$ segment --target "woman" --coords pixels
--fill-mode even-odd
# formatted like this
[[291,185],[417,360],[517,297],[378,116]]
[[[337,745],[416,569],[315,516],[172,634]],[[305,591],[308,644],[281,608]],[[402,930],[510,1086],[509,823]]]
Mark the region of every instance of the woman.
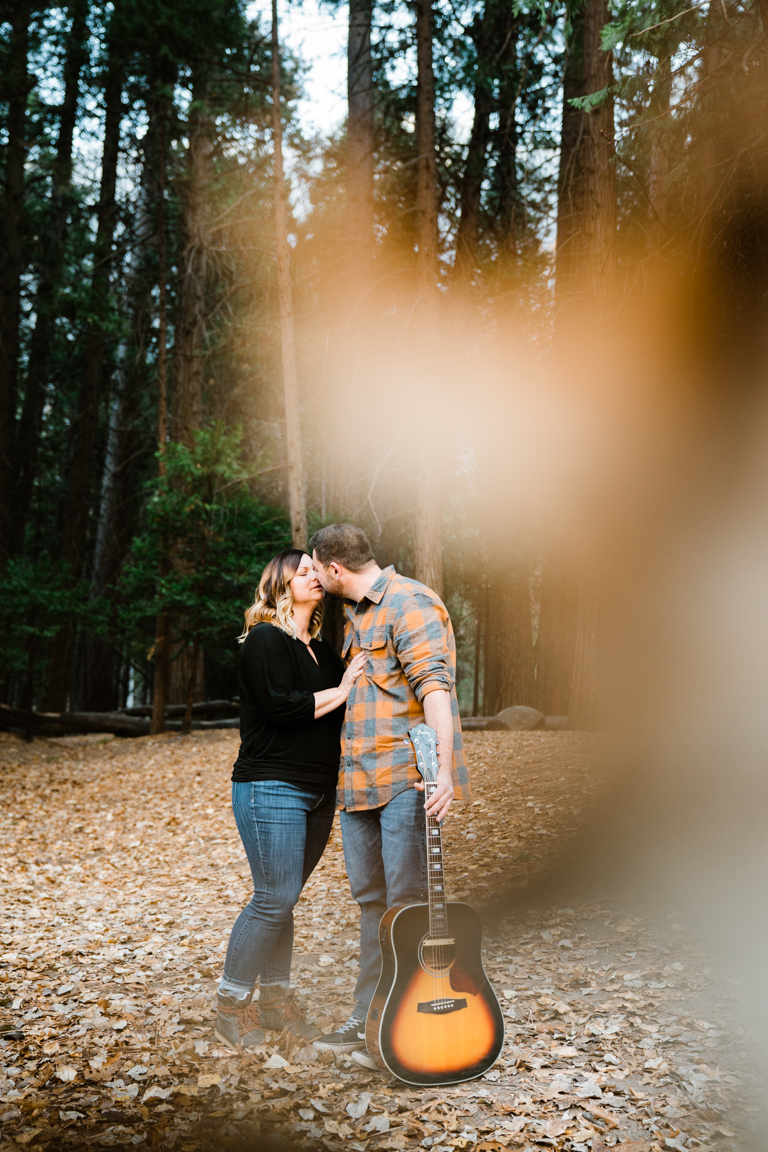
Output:
[[[279,554],[265,567],[254,604],[247,610],[238,666],[241,745],[232,776],[232,808],[253,876],[254,895],[233,926],[218,994],[217,1039],[236,1050],[262,1043],[266,1030],[281,1031],[286,1027],[309,1040],[320,1033],[303,1021],[289,986],[293,936],[293,910],[305,883],[325,850],[333,820],[344,704],[363,667],[362,652],[346,669],[337,654],[319,638],[323,593],[310,556],[292,548]],[[260,981],[259,1007],[251,1002],[257,977]]]

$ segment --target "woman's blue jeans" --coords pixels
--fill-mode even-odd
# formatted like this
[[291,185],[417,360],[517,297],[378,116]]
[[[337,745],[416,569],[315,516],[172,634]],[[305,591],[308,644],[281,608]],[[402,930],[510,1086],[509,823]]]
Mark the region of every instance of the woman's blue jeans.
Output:
[[306,881],[322,856],[330,834],[335,808],[335,792],[318,793],[276,779],[251,782],[235,782],[232,786],[233,813],[248,858],[254,885],[253,897],[236,921],[230,937],[220,991],[241,996],[253,990],[258,977],[262,985],[289,984],[293,939],[293,911]]

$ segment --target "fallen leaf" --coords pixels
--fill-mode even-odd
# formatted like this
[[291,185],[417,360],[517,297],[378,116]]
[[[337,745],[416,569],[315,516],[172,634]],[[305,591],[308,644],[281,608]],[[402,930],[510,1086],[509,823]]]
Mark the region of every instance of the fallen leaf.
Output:
[[141,1102],[144,1103],[153,1099],[167,1100],[170,1095],[174,1093],[174,1087],[164,1088],[154,1085],[147,1089],[142,1098]]
[[371,1116],[367,1123],[363,1127],[363,1131],[372,1132],[384,1133],[389,1131],[390,1127],[389,1117],[384,1112]]
[[65,1065],[56,1069],[55,1076],[59,1079],[65,1082],[71,1082],[77,1077],[78,1069],[71,1065]]
[[269,1057],[267,1061],[263,1064],[264,1069],[281,1069],[289,1066],[289,1062],[285,1058],[276,1053]]
[[611,1129],[620,1127],[615,1118],[605,1109],[595,1104],[591,1103],[586,1106],[590,1114],[604,1121]]
[[346,1105],[346,1112],[353,1119],[357,1120],[364,1116],[372,1099],[371,1093],[364,1092],[360,1095],[357,1101]]

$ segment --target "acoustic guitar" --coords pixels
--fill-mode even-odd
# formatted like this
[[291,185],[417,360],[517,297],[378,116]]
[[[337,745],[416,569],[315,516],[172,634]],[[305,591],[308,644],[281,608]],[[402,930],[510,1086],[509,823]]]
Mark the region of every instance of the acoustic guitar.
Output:
[[[499,1055],[504,1041],[504,1024],[499,1004],[482,964],[482,926],[477,912],[468,904],[446,901],[441,827],[435,817],[426,815],[426,830],[428,903],[389,908],[381,919],[379,933],[382,957],[381,976],[367,1015],[366,1038],[368,1052],[378,1065],[408,1084],[419,1086],[456,1084],[479,1076],[492,1067]],[[422,722],[409,731],[428,798],[437,786],[436,732]]]

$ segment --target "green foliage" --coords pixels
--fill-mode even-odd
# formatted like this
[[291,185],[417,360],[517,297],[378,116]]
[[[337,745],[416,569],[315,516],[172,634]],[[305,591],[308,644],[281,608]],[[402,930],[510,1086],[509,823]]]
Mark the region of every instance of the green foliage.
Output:
[[575,108],[583,112],[588,113],[600,106],[615,90],[613,84],[583,97],[569,99],[569,103]]
[[16,674],[24,681],[30,702],[47,668],[47,645],[59,632],[68,618],[85,615],[86,589],[82,586],[71,587],[67,565],[44,556],[36,559],[21,556],[11,559],[0,577],[0,681]]
[[139,650],[150,645],[156,618],[167,612],[177,623],[176,641],[189,642],[198,639],[202,647],[228,636],[233,640],[239,632],[243,616],[267,559],[290,543],[289,525],[283,511],[264,505],[253,493],[254,468],[245,461],[242,428],[228,429],[217,421],[196,433],[191,448],[175,442],[166,446],[166,475],[151,484],[144,531],[136,537],[120,584],[120,624]]

